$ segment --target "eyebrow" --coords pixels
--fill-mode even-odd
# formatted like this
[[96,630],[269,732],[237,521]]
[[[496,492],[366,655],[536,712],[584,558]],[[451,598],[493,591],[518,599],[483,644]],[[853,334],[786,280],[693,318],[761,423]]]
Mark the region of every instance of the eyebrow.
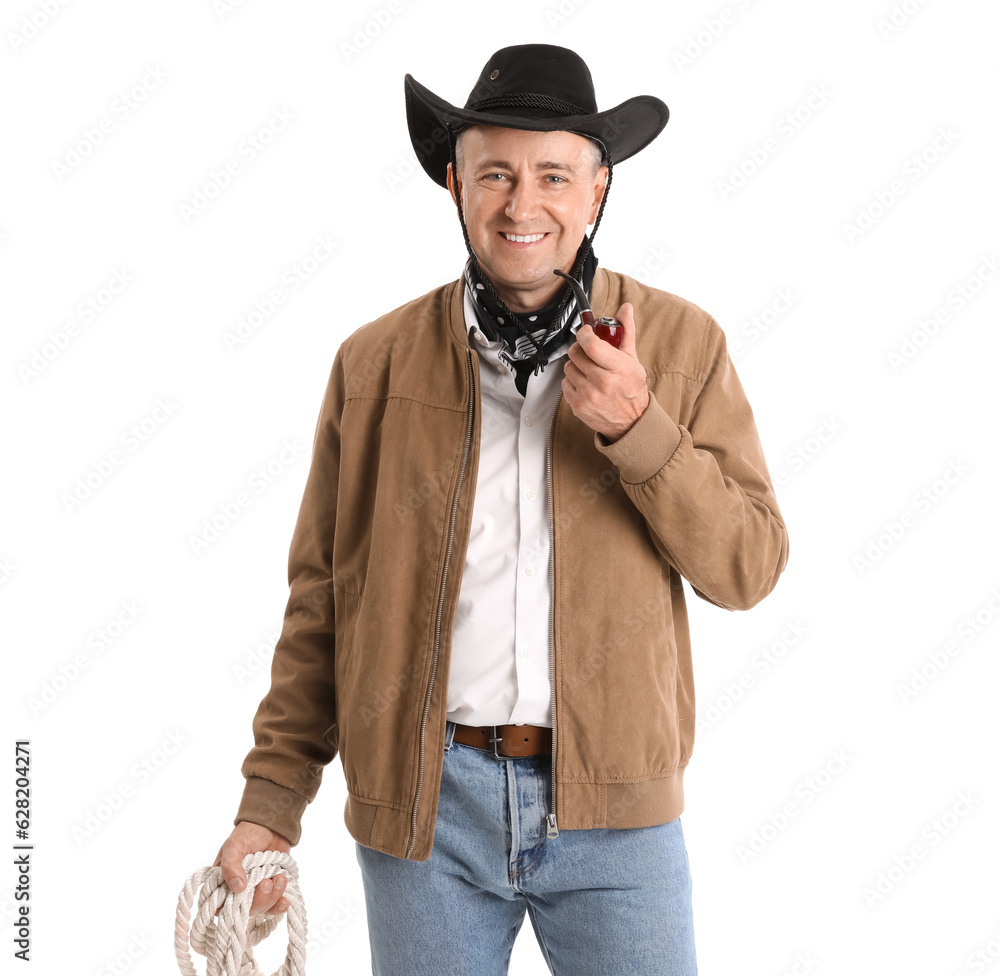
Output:
[[[558,170],[568,172],[574,172],[573,168],[567,164],[562,162],[552,160],[550,161],[543,161],[536,165],[536,170]],[[509,161],[498,159],[493,159],[482,163],[476,168],[485,169],[510,169],[514,168]]]

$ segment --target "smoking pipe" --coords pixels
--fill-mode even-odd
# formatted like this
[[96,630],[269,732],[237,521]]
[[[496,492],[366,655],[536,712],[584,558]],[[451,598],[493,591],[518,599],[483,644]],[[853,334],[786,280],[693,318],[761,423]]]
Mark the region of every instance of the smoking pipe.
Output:
[[580,310],[582,324],[590,325],[598,336],[608,342],[616,348],[620,348],[624,333],[624,325],[614,317],[603,317],[596,319],[590,305],[586,292],[580,283],[557,268],[553,273],[566,279],[575,293]]

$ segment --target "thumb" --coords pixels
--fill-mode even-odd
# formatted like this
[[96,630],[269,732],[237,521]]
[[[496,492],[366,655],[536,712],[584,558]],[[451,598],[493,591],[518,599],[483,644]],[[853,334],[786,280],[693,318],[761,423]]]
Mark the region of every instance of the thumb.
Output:
[[636,349],[636,331],[633,312],[633,307],[630,303],[626,302],[619,307],[616,317],[624,325],[624,332],[622,342],[619,348],[621,351],[626,352],[634,358],[637,358]]
[[[222,867],[222,877],[234,892],[239,893],[246,888],[248,881],[242,862],[245,856],[254,852],[269,849],[272,841],[278,837],[269,829],[260,825],[242,820],[234,829],[220,850],[215,864]],[[285,838],[279,838],[286,844]]]
[[221,866],[224,880],[233,892],[239,893],[243,891],[248,883],[246,873],[242,866],[242,860],[246,852],[231,844],[224,845],[216,862],[216,866]]

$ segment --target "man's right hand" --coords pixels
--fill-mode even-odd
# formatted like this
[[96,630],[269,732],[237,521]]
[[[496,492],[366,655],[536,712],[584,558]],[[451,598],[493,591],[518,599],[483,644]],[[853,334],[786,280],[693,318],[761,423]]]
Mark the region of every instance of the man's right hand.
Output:
[[[290,853],[292,845],[287,839],[263,826],[245,821],[238,823],[221,848],[212,866],[221,866],[223,879],[235,893],[243,892],[247,884],[247,875],[241,863],[246,855],[257,851],[272,850]],[[261,913],[278,914],[285,912],[289,906],[288,900],[283,896],[288,880],[286,874],[278,874],[271,878],[262,880],[256,886],[250,909],[250,915]],[[221,912],[221,905],[215,914]]]

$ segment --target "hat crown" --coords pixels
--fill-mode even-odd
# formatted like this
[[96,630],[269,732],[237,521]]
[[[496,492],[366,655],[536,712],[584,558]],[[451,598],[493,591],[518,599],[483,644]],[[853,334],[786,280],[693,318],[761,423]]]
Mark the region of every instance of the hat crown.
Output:
[[636,95],[605,111],[598,111],[590,69],[578,54],[566,48],[547,44],[525,44],[500,49],[489,59],[463,108],[457,107],[420,84],[409,73],[404,77],[407,123],[414,152],[425,172],[442,187],[447,187],[447,170],[455,135],[468,126],[485,125],[539,132],[566,130],[591,139],[603,146],[605,159],[617,163],[630,157],[650,143],[668,123],[669,109],[660,99],[649,95]]
[[483,69],[465,105],[465,109],[490,113],[505,114],[504,109],[517,108],[517,114],[540,118],[595,114],[597,109],[593,80],[588,66],[576,52],[560,46],[545,44],[528,44],[507,47],[495,52]]

